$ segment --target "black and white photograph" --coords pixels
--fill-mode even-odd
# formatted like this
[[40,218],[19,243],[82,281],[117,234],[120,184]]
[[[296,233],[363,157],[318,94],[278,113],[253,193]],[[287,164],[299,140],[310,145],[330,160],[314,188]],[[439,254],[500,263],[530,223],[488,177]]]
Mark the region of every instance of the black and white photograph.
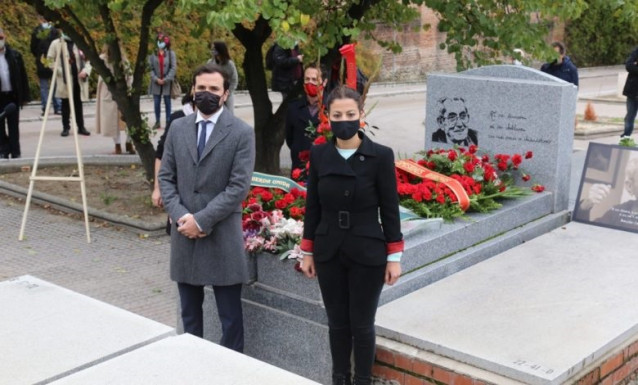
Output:
[[574,221],[633,232],[638,232],[638,149],[618,146],[613,146],[596,143],[590,143],[573,216]]

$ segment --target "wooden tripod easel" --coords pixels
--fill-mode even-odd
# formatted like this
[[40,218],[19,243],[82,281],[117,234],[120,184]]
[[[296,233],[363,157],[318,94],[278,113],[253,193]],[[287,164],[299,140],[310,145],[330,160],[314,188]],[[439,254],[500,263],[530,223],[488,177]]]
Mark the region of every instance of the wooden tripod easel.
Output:
[[[69,52],[65,41],[60,36],[60,49],[57,53],[53,70],[53,75],[49,90],[49,93],[38,143],[36,150],[25,207],[19,237],[20,242],[24,239],[24,233],[29,209],[35,180],[36,181],[75,181],[80,182],[83,210],[84,214],[87,243],[91,243],[88,213],[88,209],[86,201],[86,190],[82,158],[78,138],[78,129],[75,118],[76,112],[74,108],[73,97],[73,81],[69,61]],[[37,173],[44,133],[57,79],[56,73],[61,64],[65,73],[67,91],[69,96],[70,114],[70,121],[74,139],[79,176],[60,177],[48,176],[38,176]]]

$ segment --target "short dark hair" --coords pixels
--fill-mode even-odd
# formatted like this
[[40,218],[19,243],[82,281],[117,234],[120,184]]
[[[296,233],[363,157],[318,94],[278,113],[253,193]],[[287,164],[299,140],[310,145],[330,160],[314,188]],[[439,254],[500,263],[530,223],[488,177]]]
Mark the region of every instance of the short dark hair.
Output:
[[192,81],[192,85],[195,86],[196,82],[196,77],[204,74],[208,74],[219,73],[223,78],[223,83],[224,91],[228,90],[230,84],[229,81],[229,77],[227,73],[219,66],[213,63],[207,63],[207,64],[200,66],[196,68],[193,74]]
[[562,55],[564,55],[566,51],[565,45],[561,42],[556,41],[551,44],[551,45],[553,48],[558,47],[559,49],[559,53]]
[[213,47],[217,52],[218,57],[219,56],[220,60],[220,64],[227,64],[230,59],[229,51],[227,46],[225,42],[221,41],[216,41],[213,43]]
[[304,69],[304,73],[305,75],[305,71],[309,69],[314,69],[318,71],[319,77],[321,79],[323,79],[323,72],[321,67],[313,63],[306,65]]
[[344,85],[340,85],[331,91],[326,101],[326,105],[329,111],[331,106],[331,105],[335,100],[340,99],[350,99],[354,100],[357,104],[360,110],[363,110],[363,101],[360,94],[355,90],[349,87]]

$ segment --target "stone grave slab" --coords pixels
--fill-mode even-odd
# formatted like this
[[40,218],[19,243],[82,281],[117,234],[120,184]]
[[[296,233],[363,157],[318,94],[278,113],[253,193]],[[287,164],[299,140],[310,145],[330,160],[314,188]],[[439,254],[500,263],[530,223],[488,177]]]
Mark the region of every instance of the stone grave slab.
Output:
[[173,328],[28,275],[0,282],[0,308],[3,312],[0,321],[0,384],[7,385],[46,383],[139,347],[174,334]]
[[636,279],[638,238],[625,232],[572,222],[567,225],[518,246],[385,305],[377,313],[377,331],[379,335],[505,376],[529,384],[562,384],[590,363],[602,357],[620,343],[638,332],[638,283]]
[[162,385],[185,384],[261,385],[312,385],[317,383],[210,342],[187,334],[164,339],[54,382],[55,385],[76,385],[145,384]]

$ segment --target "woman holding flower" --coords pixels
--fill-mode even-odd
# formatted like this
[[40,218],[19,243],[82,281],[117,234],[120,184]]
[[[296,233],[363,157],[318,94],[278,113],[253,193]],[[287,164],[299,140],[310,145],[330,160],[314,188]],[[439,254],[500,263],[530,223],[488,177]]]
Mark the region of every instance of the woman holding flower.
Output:
[[304,231],[301,249],[304,254],[302,269],[307,277],[317,276],[328,318],[330,344],[333,367],[333,385],[351,385],[350,355],[354,350],[354,385],[366,385],[371,383],[371,371],[375,353],[375,337],[374,320],[383,283],[393,285],[401,274],[400,259],[403,251],[393,153],[391,149],[373,142],[359,130],[364,114],[360,95],[352,89],[342,86],[332,91],[326,102],[333,140],[311,147]]

